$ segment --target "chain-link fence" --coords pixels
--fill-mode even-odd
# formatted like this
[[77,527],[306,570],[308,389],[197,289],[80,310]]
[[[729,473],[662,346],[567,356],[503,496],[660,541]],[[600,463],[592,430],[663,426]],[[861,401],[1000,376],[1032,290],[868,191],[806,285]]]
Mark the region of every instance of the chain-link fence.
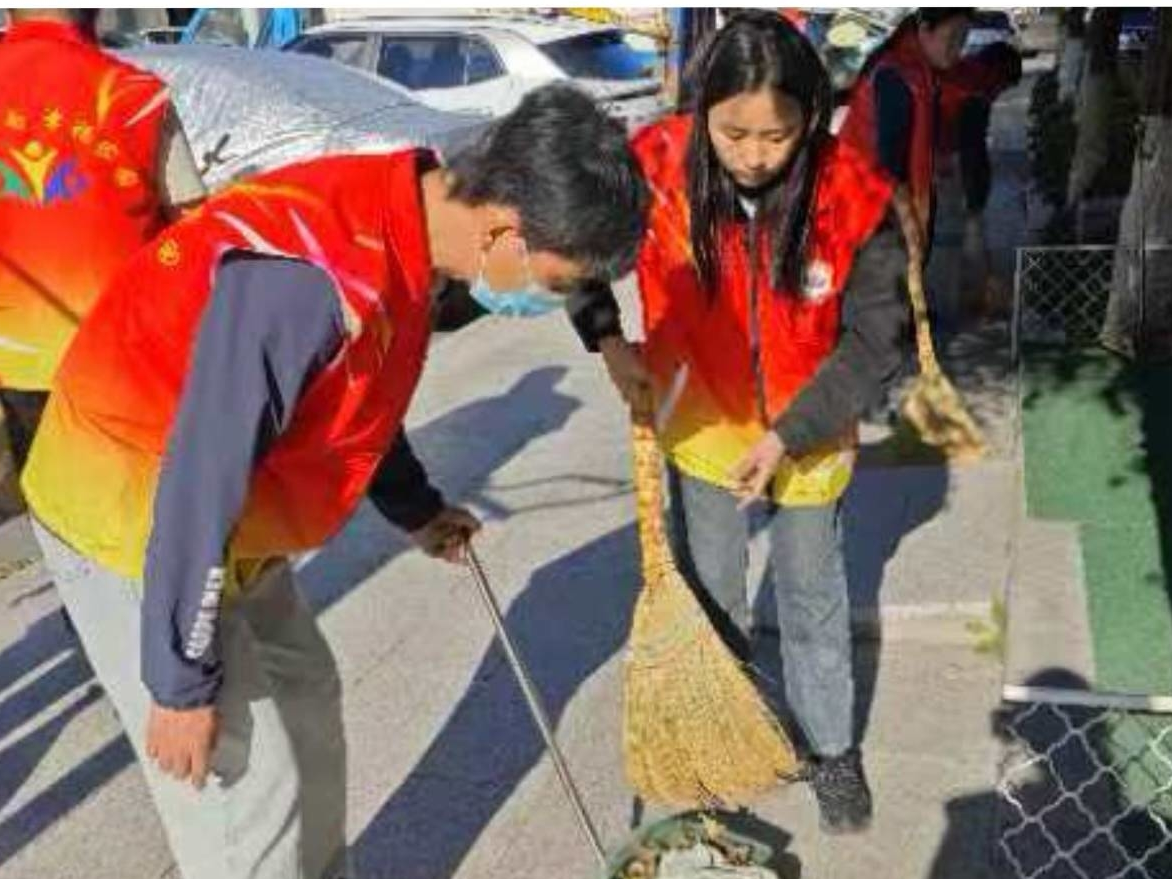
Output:
[[1015,358],[1023,343],[1090,344],[1098,338],[1106,316],[1116,248],[1109,246],[1083,246],[1079,247],[1034,247],[1018,249],[1016,273],[1016,295],[1013,345]]
[[1017,251],[1012,347],[1016,361],[1024,344],[1079,346],[1093,345],[1113,335],[1136,339],[1148,332],[1166,333],[1165,296],[1152,296],[1153,288],[1165,289],[1172,281],[1172,246],[1150,245],[1144,249],[1109,245],[1025,247]]
[[1018,879],[1166,879],[1172,875],[1172,716],[1036,701],[1009,707],[1004,718],[1004,735],[1009,742],[998,788],[1000,819],[994,876]]
[[[1172,699],[1118,696],[1086,689],[1087,681],[1065,681],[1059,686],[1008,686],[1000,725],[1007,744],[997,786],[999,819],[992,876],[996,879],[1172,879]],[[1164,247],[1127,248],[1108,245],[1022,248],[1018,250],[1012,344],[1014,359],[1021,369],[1023,392],[1019,397],[1018,435],[1022,437],[1024,405],[1031,396],[1064,393],[1079,365],[1110,362],[1089,349],[1108,341],[1112,331],[1139,340],[1147,327],[1159,326],[1157,307],[1143,292],[1168,288],[1171,249]]]

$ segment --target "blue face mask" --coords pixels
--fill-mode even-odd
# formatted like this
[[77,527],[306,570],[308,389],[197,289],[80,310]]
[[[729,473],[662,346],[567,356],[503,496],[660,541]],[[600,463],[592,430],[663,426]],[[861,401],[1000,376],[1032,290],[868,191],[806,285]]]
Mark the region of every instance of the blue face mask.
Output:
[[527,281],[523,288],[511,289],[500,291],[493,290],[486,280],[484,270],[487,252],[482,253],[480,269],[477,277],[470,286],[469,292],[472,298],[489,313],[500,316],[524,318],[541,316],[561,307],[563,303],[562,298],[544,290],[533,281],[527,248],[523,255]]

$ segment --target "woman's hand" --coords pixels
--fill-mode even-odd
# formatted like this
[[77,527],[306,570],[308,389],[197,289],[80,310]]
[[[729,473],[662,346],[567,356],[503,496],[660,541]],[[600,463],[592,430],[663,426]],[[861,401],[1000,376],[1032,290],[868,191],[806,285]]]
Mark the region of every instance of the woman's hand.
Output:
[[733,469],[730,474],[734,484],[733,493],[741,499],[740,508],[746,507],[756,499],[763,498],[785,455],[785,448],[780,438],[774,431],[770,430],[753,446]]
[[651,396],[651,382],[650,375],[643,361],[639,345],[627,341],[622,335],[608,337],[599,341],[599,348],[611,380],[621,396],[629,406],[643,405]]

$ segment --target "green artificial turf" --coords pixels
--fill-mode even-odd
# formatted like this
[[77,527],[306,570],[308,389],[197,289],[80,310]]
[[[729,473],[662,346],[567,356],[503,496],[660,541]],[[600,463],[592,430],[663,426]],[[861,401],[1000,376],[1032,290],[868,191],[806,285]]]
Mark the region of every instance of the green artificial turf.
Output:
[[1172,590],[1168,568],[1170,513],[1169,461],[1172,457],[1172,367],[1134,367],[1100,350],[1054,352],[1028,349],[1025,353],[1023,423],[1027,508],[1031,517],[1078,523],[1095,657],[1095,689],[1142,694],[1172,695]]

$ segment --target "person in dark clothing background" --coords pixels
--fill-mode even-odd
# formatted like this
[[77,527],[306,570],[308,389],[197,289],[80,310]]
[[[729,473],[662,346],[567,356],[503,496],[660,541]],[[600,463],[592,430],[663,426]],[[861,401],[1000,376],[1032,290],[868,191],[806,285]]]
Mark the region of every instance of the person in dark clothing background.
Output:
[[894,34],[868,58],[852,91],[840,137],[866,154],[897,183],[896,205],[900,209],[905,235],[926,261],[932,245],[934,185],[934,155],[938,134],[939,75],[959,62],[973,9],[962,7],[921,8],[904,20]]
[[955,153],[959,159],[967,210],[976,213],[983,211],[987,203],[991,185],[991,168],[987,146],[992,105],[1003,92],[1020,82],[1022,74],[1022,59],[1020,53],[1008,44],[999,42],[984,47],[973,55],[965,58],[941,77],[940,105],[941,127],[939,141],[940,152],[945,155]]
[[1003,92],[1020,82],[1022,74],[1022,57],[1012,46],[1000,41],[984,47],[973,55],[964,58],[954,67],[941,76],[938,156],[941,166],[953,161],[959,174],[963,198],[964,218],[962,280],[962,303],[967,314],[991,314],[1003,309],[1007,304],[990,276],[984,236],[984,215],[992,187],[993,170],[989,153],[989,132],[993,104]]

